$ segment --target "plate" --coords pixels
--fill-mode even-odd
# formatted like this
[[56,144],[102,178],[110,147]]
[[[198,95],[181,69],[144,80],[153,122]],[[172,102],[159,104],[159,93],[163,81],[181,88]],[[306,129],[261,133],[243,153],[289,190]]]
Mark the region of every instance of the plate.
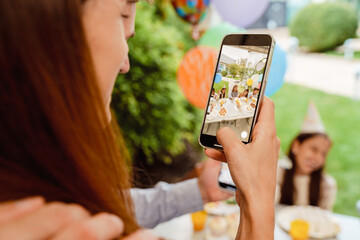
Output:
[[254,111],[254,108],[249,105],[247,105],[244,109],[248,112],[250,113]]
[[219,116],[221,117],[225,117],[227,115],[228,111],[227,112],[226,108],[222,107],[219,111]]
[[330,238],[336,236],[340,232],[340,228],[338,223],[334,220],[331,212],[318,207],[310,206],[291,206],[280,210],[277,214],[277,222],[280,227],[289,233],[291,222],[297,219],[301,219],[306,221],[310,224],[309,233],[309,238],[319,239]]
[[235,213],[237,213],[240,211],[238,205],[234,204],[228,204],[224,202],[220,201],[221,202],[212,202],[205,204],[204,209],[208,214],[215,215],[223,216]]

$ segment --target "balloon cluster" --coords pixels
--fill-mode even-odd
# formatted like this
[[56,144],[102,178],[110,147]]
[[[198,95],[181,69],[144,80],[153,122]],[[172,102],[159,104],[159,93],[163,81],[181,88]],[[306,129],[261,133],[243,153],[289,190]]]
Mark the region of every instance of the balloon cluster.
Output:
[[171,0],[172,4],[176,11],[179,16],[186,21],[192,24],[196,24],[204,18],[205,12],[208,6],[209,6],[209,1],[211,0]]
[[[269,0],[254,0],[250,1],[242,0],[211,0],[218,13],[222,16],[223,20],[228,22],[236,26],[241,27],[247,27],[254,23],[263,15],[269,4]],[[210,3],[210,0],[170,0],[173,6],[179,16],[186,21],[192,24],[196,24],[200,22],[204,17],[206,11]]]

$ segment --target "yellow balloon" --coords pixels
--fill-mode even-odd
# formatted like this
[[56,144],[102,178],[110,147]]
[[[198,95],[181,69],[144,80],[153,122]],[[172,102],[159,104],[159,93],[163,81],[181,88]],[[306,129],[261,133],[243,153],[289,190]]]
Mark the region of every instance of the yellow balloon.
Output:
[[253,80],[251,78],[247,80],[247,85],[250,86],[253,84]]

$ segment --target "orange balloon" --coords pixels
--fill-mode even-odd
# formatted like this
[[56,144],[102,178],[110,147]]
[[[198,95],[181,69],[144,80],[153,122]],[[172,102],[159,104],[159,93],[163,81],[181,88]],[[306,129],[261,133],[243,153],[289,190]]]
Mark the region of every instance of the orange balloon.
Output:
[[207,99],[209,95],[211,85],[213,78],[214,70],[216,66],[217,54],[218,54],[217,50],[209,47],[200,46],[193,48],[187,52],[181,62],[177,72],[177,79],[183,93],[190,103],[195,106],[203,109],[206,107]]

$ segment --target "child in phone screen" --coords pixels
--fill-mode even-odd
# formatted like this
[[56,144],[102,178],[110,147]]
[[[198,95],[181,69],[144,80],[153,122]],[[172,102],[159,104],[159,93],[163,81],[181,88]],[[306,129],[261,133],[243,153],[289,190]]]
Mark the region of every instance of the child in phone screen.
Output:
[[257,98],[259,91],[259,90],[260,89],[256,88],[253,90],[254,91],[248,94],[248,98],[254,98],[252,97]]
[[240,93],[238,97],[246,97],[247,99],[249,91],[250,90],[246,89],[241,93]]
[[211,96],[212,98],[217,99],[219,98],[219,93],[218,95],[215,91],[215,88],[212,88],[211,92]]
[[332,210],[335,201],[336,193],[336,180],[324,172],[324,168],[326,161],[326,157],[331,147],[331,141],[325,131],[325,129],[317,112],[314,104],[310,103],[307,117],[303,125],[302,131],[293,139],[288,153],[288,157],[291,161],[292,165],[291,169],[278,168],[277,184],[276,197],[276,201],[281,204],[292,205],[309,205],[318,206],[324,209]]
[[226,97],[226,87],[223,87],[220,92],[219,97],[221,99]]
[[229,97],[233,99],[234,98],[238,96],[238,86],[236,85],[234,85],[231,92]]

